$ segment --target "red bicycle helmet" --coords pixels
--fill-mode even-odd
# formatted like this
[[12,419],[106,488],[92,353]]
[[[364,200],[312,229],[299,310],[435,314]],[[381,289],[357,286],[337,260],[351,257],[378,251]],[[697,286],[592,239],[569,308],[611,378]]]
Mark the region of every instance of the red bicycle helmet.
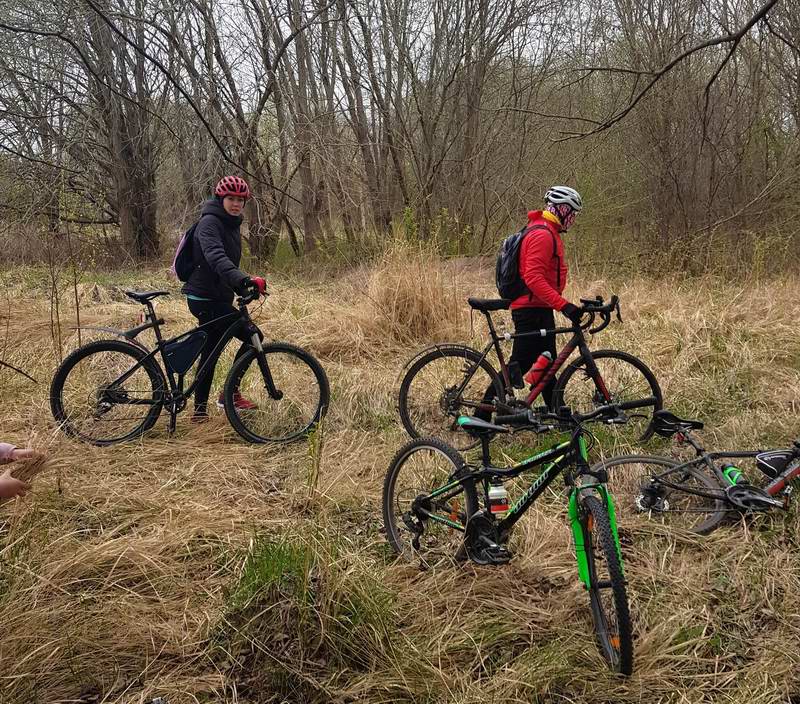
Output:
[[214,191],[215,195],[220,197],[231,196],[237,196],[246,199],[250,198],[250,190],[248,184],[243,178],[236,176],[224,176],[217,184]]

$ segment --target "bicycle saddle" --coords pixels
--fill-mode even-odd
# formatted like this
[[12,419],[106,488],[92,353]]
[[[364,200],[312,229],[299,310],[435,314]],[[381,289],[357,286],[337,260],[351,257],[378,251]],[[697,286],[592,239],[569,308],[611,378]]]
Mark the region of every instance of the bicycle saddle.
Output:
[[509,308],[512,301],[508,299],[482,299],[469,297],[468,300],[469,305],[474,309],[485,312],[500,310],[505,310]]
[[169,295],[170,291],[148,291],[140,292],[129,290],[122,290],[125,295],[139,303],[144,304],[150,300],[159,296]]
[[459,416],[457,422],[459,426],[467,432],[473,435],[489,434],[498,432],[505,433],[511,432],[509,428],[502,426],[493,424],[471,416]]
[[664,437],[670,437],[676,433],[703,429],[704,425],[701,421],[685,419],[680,418],[671,412],[664,410],[660,410],[654,413],[654,419],[653,426],[654,432]]

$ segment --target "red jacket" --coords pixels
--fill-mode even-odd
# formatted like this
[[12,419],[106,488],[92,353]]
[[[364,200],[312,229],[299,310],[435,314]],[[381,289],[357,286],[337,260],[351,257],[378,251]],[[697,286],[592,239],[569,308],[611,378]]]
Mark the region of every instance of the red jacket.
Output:
[[530,291],[512,302],[511,308],[538,307],[550,308],[561,311],[568,301],[560,295],[566,286],[568,270],[564,258],[563,242],[558,231],[558,225],[543,217],[542,211],[529,211],[527,227],[544,225],[548,230],[535,229],[525,236],[520,251],[519,269],[521,277]]

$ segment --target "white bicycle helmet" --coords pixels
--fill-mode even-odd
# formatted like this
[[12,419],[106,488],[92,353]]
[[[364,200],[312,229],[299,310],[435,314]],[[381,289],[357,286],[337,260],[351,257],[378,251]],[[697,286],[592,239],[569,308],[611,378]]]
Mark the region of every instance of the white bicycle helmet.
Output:
[[576,213],[582,211],[582,200],[580,194],[575,190],[566,186],[554,186],[549,189],[545,195],[545,202],[553,204],[568,204]]

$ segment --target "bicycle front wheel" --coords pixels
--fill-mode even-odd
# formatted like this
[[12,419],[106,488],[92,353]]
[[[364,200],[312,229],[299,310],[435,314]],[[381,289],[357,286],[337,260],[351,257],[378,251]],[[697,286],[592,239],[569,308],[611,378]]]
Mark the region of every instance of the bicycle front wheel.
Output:
[[495,369],[473,348],[454,345],[442,345],[425,354],[412,364],[401,383],[398,400],[398,408],[403,426],[412,438],[427,437],[438,437],[459,450],[470,449],[478,444],[477,440],[460,429],[456,422],[459,415],[474,415],[488,390],[493,388],[494,398],[504,398],[503,382]]
[[468,519],[478,511],[478,499],[474,481],[457,482],[466,474],[463,458],[454,448],[435,438],[420,438],[409,442],[396,453],[389,466],[383,487],[383,513],[386,536],[395,553],[411,559],[415,554],[427,562],[456,557],[464,544],[465,530]]
[[631,620],[620,553],[611,526],[607,509],[601,500],[594,496],[587,496],[582,500],[580,519],[588,568],[590,604],[594,626],[601,652],[612,670],[627,676],[633,672],[633,645]]
[[[307,350],[285,343],[263,344],[263,351],[266,369],[262,369],[256,348],[250,349],[234,363],[226,379],[223,392],[225,412],[232,427],[246,440],[253,443],[288,442],[306,436],[323,417],[330,403],[330,391],[327,376],[318,361]],[[272,391],[267,376],[272,380]]]
[[639,359],[625,352],[613,350],[603,350],[591,353],[598,372],[596,377],[588,371],[585,359],[578,359],[567,367],[558,379],[554,395],[558,406],[565,405],[579,413],[588,413],[603,405],[636,401],[648,402],[644,407],[622,411],[619,417],[605,426],[609,430],[599,435],[601,440],[609,440],[614,444],[630,445],[648,440],[652,435],[653,414],[663,406],[662,391],[652,371]]
[[706,536],[719,526],[726,518],[725,502],[721,498],[724,491],[709,475],[694,467],[680,467],[679,463],[665,457],[638,455],[627,455],[609,459],[596,464],[591,470],[606,469],[608,476],[608,487],[617,500],[615,505],[618,524],[627,528],[638,519],[648,519],[672,529],[676,528]]
[[162,372],[152,358],[145,360],[148,352],[135,345],[122,340],[100,340],[83,346],[69,355],[56,371],[50,387],[50,403],[54,418],[64,432],[73,437],[98,446],[105,446],[136,438],[154,425],[161,411],[166,383]]

